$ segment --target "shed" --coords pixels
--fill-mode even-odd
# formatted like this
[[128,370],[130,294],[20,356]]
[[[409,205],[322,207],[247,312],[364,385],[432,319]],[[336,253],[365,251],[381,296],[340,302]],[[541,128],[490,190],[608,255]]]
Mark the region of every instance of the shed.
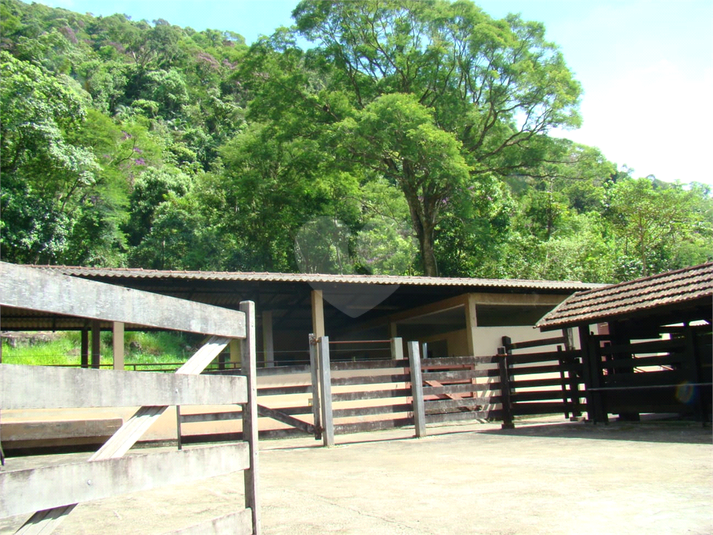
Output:
[[710,421],[711,407],[712,358],[713,262],[574,294],[536,323],[542,331],[571,328],[578,329],[581,344],[585,386],[591,415],[595,421],[607,422],[609,414],[618,414],[625,419],[638,419],[641,413],[668,413],[691,414],[704,421]]
[[[428,344],[429,357],[495,355],[504,335],[532,338],[535,321],[573,293],[602,286],[573,281],[504,280],[493,279],[404,276],[186,271],[51,266],[33,266],[70,275],[228,308],[237,308],[241,300],[253,300],[257,306],[259,359],[267,366],[307,362],[309,357],[308,334],[328,335],[331,341],[356,343],[342,345],[335,352],[335,359],[342,353],[352,358],[385,357],[390,351],[388,340],[396,337]],[[85,333],[93,326],[78,318],[37,315],[27,311],[2,307],[2,330],[80,330]],[[109,330],[114,326],[103,323],[94,329]],[[383,342],[379,344],[362,343],[376,340]]]

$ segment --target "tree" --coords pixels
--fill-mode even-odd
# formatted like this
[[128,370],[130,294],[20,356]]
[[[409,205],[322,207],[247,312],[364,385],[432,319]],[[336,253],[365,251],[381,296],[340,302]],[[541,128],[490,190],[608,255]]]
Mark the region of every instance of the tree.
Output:
[[[621,268],[625,277],[643,276],[682,266],[677,258],[678,251],[687,244],[698,243],[698,263],[713,257],[713,224],[710,219],[710,198],[699,188],[685,189],[679,185],[670,185],[646,178],[619,180],[610,191],[610,205],[612,221],[620,241],[623,257]],[[689,258],[692,251],[688,248]]]
[[[367,119],[375,106],[385,113],[391,106],[412,111],[419,117],[425,117],[418,107],[428,110],[431,118],[417,126],[422,139],[417,142],[412,138],[408,144],[420,147],[420,173],[437,183],[441,195],[422,199],[413,187],[408,198],[415,233],[419,237],[424,274],[436,276],[435,246],[438,217],[437,205],[447,195],[461,195],[464,188],[493,176],[504,177],[516,172],[523,174],[537,167],[544,155],[548,130],[553,127],[577,126],[579,120],[576,110],[580,90],[556,47],[544,39],[544,28],[541,24],[522,21],[517,15],[496,22],[467,0],[450,3],[440,0],[368,0],[360,2],[335,2],[327,0],[303,0],[293,12],[299,34],[319,45],[313,54],[335,67],[326,80],[330,89],[346,96],[355,111],[349,114],[357,122],[364,120],[362,132],[355,130],[368,145],[376,143],[385,149],[376,152],[371,166],[377,166],[386,153],[406,147],[399,140],[367,139],[379,120]],[[407,194],[406,184],[414,185],[407,160],[403,159],[396,167],[381,163]],[[441,150],[428,150],[425,142],[429,137]],[[453,157],[450,168],[441,161],[443,156]],[[468,169],[469,182],[463,176],[463,169]]]

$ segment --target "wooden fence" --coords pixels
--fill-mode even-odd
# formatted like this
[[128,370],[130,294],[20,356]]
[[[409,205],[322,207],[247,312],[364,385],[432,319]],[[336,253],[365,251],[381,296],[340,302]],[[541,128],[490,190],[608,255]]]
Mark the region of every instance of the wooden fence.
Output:
[[[56,408],[141,407],[87,462],[48,466],[26,470],[0,472],[0,518],[34,513],[17,533],[51,533],[79,503],[158,487],[195,481],[236,471],[244,471],[245,489],[245,508],[185,529],[179,533],[260,533],[258,478],[255,325],[255,308],[252,302],[243,302],[239,312],[61,275],[31,268],[0,263],[0,305],[58,314],[76,315],[97,320],[127,322],[154,327],[202,333],[213,337],[174,375],[107,370],[71,369],[0,364],[0,406],[3,410]],[[242,406],[243,426],[246,441],[227,445],[123,457],[126,453],[170,405],[238,404]],[[198,375],[232,339],[240,339],[243,347],[245,377],[207,377]]]

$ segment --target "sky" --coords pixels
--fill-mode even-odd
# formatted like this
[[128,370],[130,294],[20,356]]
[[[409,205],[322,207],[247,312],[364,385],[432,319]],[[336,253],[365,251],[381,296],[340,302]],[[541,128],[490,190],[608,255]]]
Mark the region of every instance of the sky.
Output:
[[[579,130],[554,133],[580,143],[598,147],[610,161],[633,170],[633,177],[653,176],[668,182],[702,182],[713,186],[713,166],[711,160],[713,135],[713,0],[481,0],[474,2],[494,18],[501,18],[510,13],[520,13],[523,19],[544,22],[547,39],[559,46],[567,63],[584,89],[580,110],[584,123]],[[100,16],[123,13],[135,20],[165,19],[172,24],[201,31],[207,28],[233,31],[244,36],[249,45],[261,35],[269,35],[278,27],[292,25],[291,13],[299,0],[41,0],[45,4]]]

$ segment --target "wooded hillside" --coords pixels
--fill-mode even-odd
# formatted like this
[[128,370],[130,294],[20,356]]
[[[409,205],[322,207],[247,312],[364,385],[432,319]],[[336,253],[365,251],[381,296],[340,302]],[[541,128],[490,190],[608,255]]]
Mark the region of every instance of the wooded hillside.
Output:
[[554,279],[612,282],[713,260],[713,200],[709,186],[671,184],[619,170],[596,149],[551,136],[552,128],[577,128],[581,88],[542,25],[512,16],[495,21],[468,0],[365,0],[358,2],[302,1],[292,15],[296,24],[248,47],[238,33],[175,27],[165,20],[133,21],[120,14],[102,18],[13,0],[0,0],[1,255],[9,262],[201,270],[306,271]]

